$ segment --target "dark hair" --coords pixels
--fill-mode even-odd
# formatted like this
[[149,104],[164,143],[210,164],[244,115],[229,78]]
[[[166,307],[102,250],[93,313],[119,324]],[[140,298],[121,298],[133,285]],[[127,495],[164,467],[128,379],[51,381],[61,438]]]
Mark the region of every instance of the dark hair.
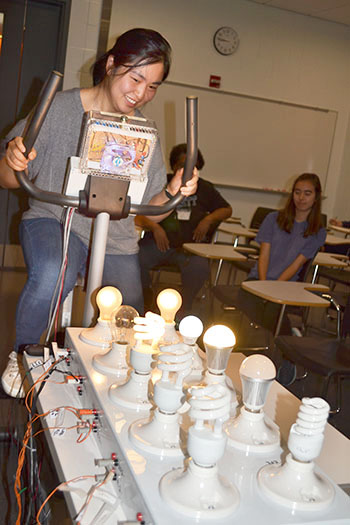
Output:
[[106,66],[109,55],[114,57],[114,68],[116,69],[121,66],[125,66],[131,69],[139,66],[162,62],[164,66],[164,74],[162,80],[166,79],[169,73],[171,60],[171,46],[161,34],[153,30],[141,28],[135,28],[124,33],[118,37],[113,47],[97,60],[92,67],[93,84],[96,85],[102,82],[106,75]]
[[[182,155],[186,155],[187,151],[187,147],[186,143],[182,143],[177,145],[173,147],[170,153],[169,160],[172,171],[174,171],[175,167],[178,162],[178,161]],[[198,170],[201,170],[204,166],[205,162],[201,152],[198,148],[198,150],[196,166]]]
[[321,185],[318,175],[311,173],[302,173],[294,182],[291,194],[289,196],[286,204],[283,210],[280,211],[277,218],[277,222],[280,228],[286,232],[290,233],[293,227],[296,211],[293,197],[296,185],[299,181],[306,181],[311,182],[315,190],[315,200],[307,219],[308,224],[304,234],[304,238],[316,233],[322,228],[321,209],[321,200],[322,194]]

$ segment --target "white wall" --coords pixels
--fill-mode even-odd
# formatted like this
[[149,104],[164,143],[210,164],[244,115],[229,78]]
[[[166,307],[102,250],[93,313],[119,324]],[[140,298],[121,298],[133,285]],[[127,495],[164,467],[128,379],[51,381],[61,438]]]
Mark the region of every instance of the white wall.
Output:
[[[325,192],[324,210],[329,216],[350,217],[350,209],[347,189],[349,185],[350,156],[347,146],[350,135],[349,119],[350,101],[350,28],[345,26],[241,0],[147,0],[114,0],[110,28],[109,47],[113,45],[116,37],[127,29],[143,26],[158,30],[169,40],[173,49],[173,63],[169,80],[208,87],[209,74],[221,75],[222,79],[221,89],[329,109],[338,111],[337,125]],[[65,78],[65,88],[79,84],[81,77],[87,86],[87,65],[93,61],[97,40],[97,16],[102,0],[72,0],[72,20],[70,28]],[[240,215],[247,224],[257,204],[275,207],[282,205],[281,196],[274,194],[257,193],[234,189],[219,189],[232,204],[235,215]],[[240,47],[233,56],[224,57],[215,52],[211,41],[215,30],[222,25],[232,25],[240,35]]]
[[64,82],[63,89],[69,89],[75,87],[87,87],[91,85],[90,66],[95,62],[101,16],[102,0],[72,0],[68,39],[64,77]]

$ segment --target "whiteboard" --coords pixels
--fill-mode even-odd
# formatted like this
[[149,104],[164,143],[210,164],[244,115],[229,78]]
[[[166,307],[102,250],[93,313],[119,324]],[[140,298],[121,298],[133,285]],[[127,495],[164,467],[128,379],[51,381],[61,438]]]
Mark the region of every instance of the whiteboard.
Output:
[[323,189],[326,183],[337,116],[336,111],[304,106],[281,101],[271,100],[213,89],[166,81],[158,90],[154,99],[145,108],[145,115],[155,120],[160,133],[163,150],[168,160],[170,149],[179,142],[185,142],[185,96],[198,96],[199,146],[206,161],[204,177],[218,185],[231,186],[266,191],[287,191],[291,189],[292,182],[296,176],[304,172],[312,172],[319,175]]

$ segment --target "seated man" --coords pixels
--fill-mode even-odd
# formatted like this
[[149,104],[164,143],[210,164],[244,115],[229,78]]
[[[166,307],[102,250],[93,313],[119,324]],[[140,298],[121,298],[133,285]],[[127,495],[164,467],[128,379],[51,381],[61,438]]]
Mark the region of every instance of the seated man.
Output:
[[[150,271],[154,266],[168,263],[177,265],[181,271],[183,303],[180,316],[186,315],[191,312],[192,303],[197,294],[209,276],[209,261],[205,258],[189,254],[182,249],[182,244],[190,242],[211,242],[212,236],[220,222],[231,216],[232,208],[209,181],[199,178],[197,192],[194,196],[185,198],[176,209],[165,219],[158,224],[146,216],[137,216],[134,221],[137,226],[147,230],[144,236],[139,242],[139,252],[141,271],[141,276],[145,300],[145,307],[150,307],[153,296],[151,285]],[[185,165],[186,153],[186,144],[179,144],[173,148],[170,154],[170,165],[174,174]],[[204,159],[199,149],[196,166],[199,171],[204,167]],[[173,174],[169,174],[169,181]]]

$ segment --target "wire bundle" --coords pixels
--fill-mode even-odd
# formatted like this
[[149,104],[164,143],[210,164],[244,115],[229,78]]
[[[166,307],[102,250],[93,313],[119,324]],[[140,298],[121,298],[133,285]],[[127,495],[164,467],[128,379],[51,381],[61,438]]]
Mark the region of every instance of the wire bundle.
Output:
[[[60,486],[53,490],[48,497],[42,496],[42,492],[39,480],[41,467],[38,467],[37,458],[36,438],[40,434],[48,430],[53,430],[59,428],[63,428],[66,430],[77,429],[82,421],[87,428],[86,434],[78,434],[77,443],[83,443],[90,435],[92,431],[92,425],[83,418],[82,410],[69,406],[64,406],[53,409],[41,414],[36,413],[36,402],[46,383],[66,384],[66,381],[59,382],[48,379],[55,370],[71,376],[71,372],[64,372],[57,370],[57,366],[64,358],[64,356],[51,364],[47,370],[36,380],[28,392],[25,399],[25,406],[29,414],[28,424],[22,440],[22,446],[19,452],[15,481],[14,490],[18,507],[18,512],[16,525],[21,525],[21,518],[24,507],[22,503],[22,494],[27,493],[31,495],[26,513],[27,517],[25,524],[30,524],[33,517],[33,511],[36,512],[36,523],[46,523],[50,512],[48,508],[42,522],[39,521],[39,516],[42,512],[49,498],[58,490]],[[33,429],[34,425],[43,418],[49,416],[53,410],[63,410],[73,414],[80,423],[65,427],[60,425],[52,426],[48,426],[35,432]],[[28,464],[29,472],[29,487],[22,487],[23,472],[26,459]],[[34,490],[34,480],[37,484],[37,488]],[[35,388],[39,387],[35,396]],[[84,476],[89,477],[94,478],[94,476]]]

